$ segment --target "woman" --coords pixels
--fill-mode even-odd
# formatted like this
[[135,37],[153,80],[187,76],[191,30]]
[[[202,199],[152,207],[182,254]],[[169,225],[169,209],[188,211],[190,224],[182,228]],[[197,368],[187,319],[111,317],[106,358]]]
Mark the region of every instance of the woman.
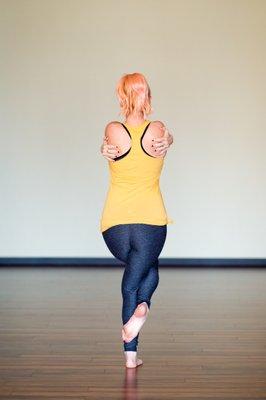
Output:
[[117,121],[109,122],[105,129],[104,141],[101,147],[102,154],[109,162],[111,180],[110,185],[102,214],[100,228],[105,242],[109,250],[116,258],[125,263],[125,268],[121,284],[121,289],[123,301],[122,310],[122,335],[124,352],[126,360],[126,367],[134,368],[143,363],[141,359],[137,359],[137,351],[139,332],[145,321],[151,306],[151,297],[159,283],[158,259],[165,242],[167,231],[167,223],[174,223],[167,215],[159,186],[159,179],[167,149],[173,142],[173,137],[167,130],[162,122],[149,120],[145,117],[152,112],[150,88],[144,76],[139,73],[123,74],[117,85],[116,90],[122,113],[125,118],[123,123]]

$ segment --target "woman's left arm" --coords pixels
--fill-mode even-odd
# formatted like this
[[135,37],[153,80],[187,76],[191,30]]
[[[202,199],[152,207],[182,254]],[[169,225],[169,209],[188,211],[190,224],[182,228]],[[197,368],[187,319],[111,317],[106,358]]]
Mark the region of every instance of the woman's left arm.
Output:
[[153,140],[156,142],[154,146],[159,150],[158,155],[165,155],[168,149],[173,143],[173,137],[165,126],[164,126],[161,128],[165,131],[163,136],[161,138],[157,138]]

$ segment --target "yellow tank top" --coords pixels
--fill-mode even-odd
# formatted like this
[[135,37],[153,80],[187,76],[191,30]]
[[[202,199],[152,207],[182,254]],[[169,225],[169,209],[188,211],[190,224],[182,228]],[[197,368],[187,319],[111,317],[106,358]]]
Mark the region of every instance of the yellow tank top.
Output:
[[124,154],[116,158],[114,162],[108,161],[109,165],[110,183],[101,217],[100,226],[100,231],[102,232],[111,227],[118,224],[141,223],[156,225],[162,225],[175,222],[170,218],[167,215],[159,185],[160,176],[164,161],[164,158],[154,157],[146,153],[142,145],[142,139],[151,121],[147,120],[137,127],[131,127],[127,124],[122,124],[131,138],[131,148]]

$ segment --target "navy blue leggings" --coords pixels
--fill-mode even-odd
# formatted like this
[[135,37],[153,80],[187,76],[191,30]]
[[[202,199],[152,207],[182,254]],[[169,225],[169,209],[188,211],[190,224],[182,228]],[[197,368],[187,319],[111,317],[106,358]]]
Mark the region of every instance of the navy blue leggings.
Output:
[[[138,304],[146,302],[150,309],[151,303],[151,297],[159,283],[158,258],[163,248],[166,239],[167,231],[167,225],[155,225],[140,223],[130,223],[128,224],[120,224],[110,227],[102,233],[105,243],[112,254],[118,259],[126,264],[121,284],[121,291],[123,300],[122,311],[122,317],[123,325],[128,321],[133,314]],[[139,333],[131,342],[127,343],[124,340],[124,351],[137,351]]]

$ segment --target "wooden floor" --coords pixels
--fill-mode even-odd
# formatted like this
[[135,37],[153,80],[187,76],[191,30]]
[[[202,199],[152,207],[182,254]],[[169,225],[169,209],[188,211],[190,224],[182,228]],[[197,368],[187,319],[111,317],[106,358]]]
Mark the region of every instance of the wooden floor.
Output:
[[123,269],[118,267],[100,268],[0,268],[0,399],[52,400],[71,399],[75,400],[96,399],[157,400],[250,399],[266,399],[266,269],[199,268],[177,269],[160,267],[160,282],[152,298],[151,309],[147,320],[140,333],[139,356],[145,363],[136,369],[125,369],[121,337],[121,300],[120,287]]

